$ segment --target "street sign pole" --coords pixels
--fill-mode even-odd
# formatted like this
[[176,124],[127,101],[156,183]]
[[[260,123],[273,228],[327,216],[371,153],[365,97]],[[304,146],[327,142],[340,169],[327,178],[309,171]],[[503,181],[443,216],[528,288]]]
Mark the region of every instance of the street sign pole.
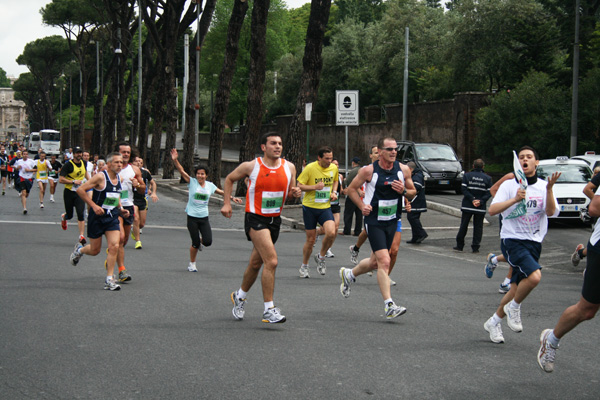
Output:
[[305,120],[307,123],[307,128],[306,149],[306,164],[308,164],[309,156],[309,144],[310,126],[309,122],[311,121],[312,105],[312,103],[306,103],[305,106]]
[[348,126],[352,125],[357,126],[359,125],[359,91],[355,90],[336,90],[336,126],[345,126],[345,169],[347,175],[348,169],[348,156],[349,158],[348,149]]

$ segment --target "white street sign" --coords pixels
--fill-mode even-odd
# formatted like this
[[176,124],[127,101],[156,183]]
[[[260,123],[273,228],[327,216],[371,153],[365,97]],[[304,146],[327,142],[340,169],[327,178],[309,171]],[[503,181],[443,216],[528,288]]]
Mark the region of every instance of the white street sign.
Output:
[[336,125],[346,126],[350,125],[359,126],[359,91],[355,90],[338,90],[336,93]]
[[305,103],[305,121],[311,121],[312,105],[312,103]]

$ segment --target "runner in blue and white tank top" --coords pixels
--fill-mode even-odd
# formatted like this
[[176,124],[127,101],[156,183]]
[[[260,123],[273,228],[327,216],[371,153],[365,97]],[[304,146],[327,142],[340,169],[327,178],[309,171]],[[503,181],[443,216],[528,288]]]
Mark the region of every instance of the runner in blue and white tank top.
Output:
[[[75,249],[71,255],[70,260],[73,265],[77,265],[82,255],[96,256],[100,253],[102,245],[102,235],[106,236],[108,247],[106,260],[104,264],[106,271],[104,290],[119,290],[120,286],[115,281],[113,277],[114,267],[119,249],[120,229],[119,216],[128,217],[128,211],[123,208],[120,201],[121,181],[118,174],[123,164],[123,159],[119,153],[111,153],[107,159],[107,170],[97,174],[77,188],[76,194],[90,207],[88,222],[88,234],[89,244],[83,246],[77,242]],[[91,199],[86,192],[93,190]]]
[[[341,283],[340,290],[344,297],[348,297],[351,283],[355,282],[355,278],[372,270],[377,270],[377,278],[381,293],[384,300],[386,318],[391,319],[405,313],[406,309],[395,304],[391,297],[389,273],[390,265],[390,250],[395,233],[402,206],[403,196],[412,199],[416,194],[416,190],[412,181],[411,173],[407,166],[396,161],[397,151],[397,141],[389,136],[378,141],[379,160],[361,169],[348,188],[348,194],[354,203],[361,209],[365,219],[365,227],[373,252],[369,259],[363,259],[354,269],[340,268]],[[359,197],[358,190],[365,181],[366,185],[364,200]]]

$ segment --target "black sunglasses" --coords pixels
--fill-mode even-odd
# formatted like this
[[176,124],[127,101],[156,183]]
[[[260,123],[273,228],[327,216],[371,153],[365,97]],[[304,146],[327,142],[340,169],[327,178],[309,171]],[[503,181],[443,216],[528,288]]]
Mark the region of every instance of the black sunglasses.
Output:
[[389,152],[396,151],[396,153],[399,149],[399,147],[384,147],[386,148],[381,148],[381,150],[384,150]]

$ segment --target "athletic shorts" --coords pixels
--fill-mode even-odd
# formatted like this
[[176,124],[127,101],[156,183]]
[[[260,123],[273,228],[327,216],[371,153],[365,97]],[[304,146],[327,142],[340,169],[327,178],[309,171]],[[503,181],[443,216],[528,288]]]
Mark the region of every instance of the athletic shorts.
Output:
[[36,179],[37,182],[47,183],[48,182],[48,178],[44,178],[40,179]]
[[341,213],[341,208],[340,204],[332,204],[331,207],[332,214],[337,214]]
[[303,212],[303,218],[306,231],[316,229],[317,223],[323,226],[325,222],[330,221],[328,220],[334,221],[333,214],[331,208],[322,209],[318,209],[304,206],[302,206]]
[[134,197],[134,205],[138,207],[139,211],[144,211],[148,209],[148,202],[146,198],[144,197],[140,199]]
[[398,219],[397,223],[396,232],[402,232],[402,220],[400,219]]
[[118,218],[119,214],[119,209],[113,209],[110,213],[105,210],[105,214],[101,216],[96,215],[94,211],[90,211],[88,217],[88,223],[87,227],[88,231],[88,237],[92,239],[96,239],[102,237],[106,231],[120,231],[120,226]]
[[281,222],[281,217],[266,217],[251,213],[246,212],[245,216],[244,227],[247,239],[251,241],[250,233],[250,229],[257,231],[264,229],[269,229],[271,237],[273,244],[275,244],[278,238],[280,230]]
[[373,225],[365,224],[365,229],[373,252],[384,249],[390,250],[397,228],[397,224],[392,222],[384,225]]
[[582,297],[587,301],[593,304],[600,304],[600,253],[594,250],[589,242],[587,248],[588,249],[586,271],[585,269],[582,291]]
[[516,239],[501,239],[501,250],[507,261],[513,269],[511,283],[515,283],[518,285],[521,280],[527,278],[529,275],[537,270],[541,270],[542,268],[539,263],[542,247],[541,243],[533,241]]
[[129,217],[125,218],[120,214],[119,215],[123,220],[124,225],[130,226],[128,225],[133,225],[134,219],[134,206],[123,206],[124,209],[129,211]]
[[0,177],[7,177],[8,175],[8,171],[4,170],[0,170]]
[[25,179],[21,177],[19,177],[19,190],[21,191],[26,190],[27,193],[30,193],[33,183],[33,179]]

